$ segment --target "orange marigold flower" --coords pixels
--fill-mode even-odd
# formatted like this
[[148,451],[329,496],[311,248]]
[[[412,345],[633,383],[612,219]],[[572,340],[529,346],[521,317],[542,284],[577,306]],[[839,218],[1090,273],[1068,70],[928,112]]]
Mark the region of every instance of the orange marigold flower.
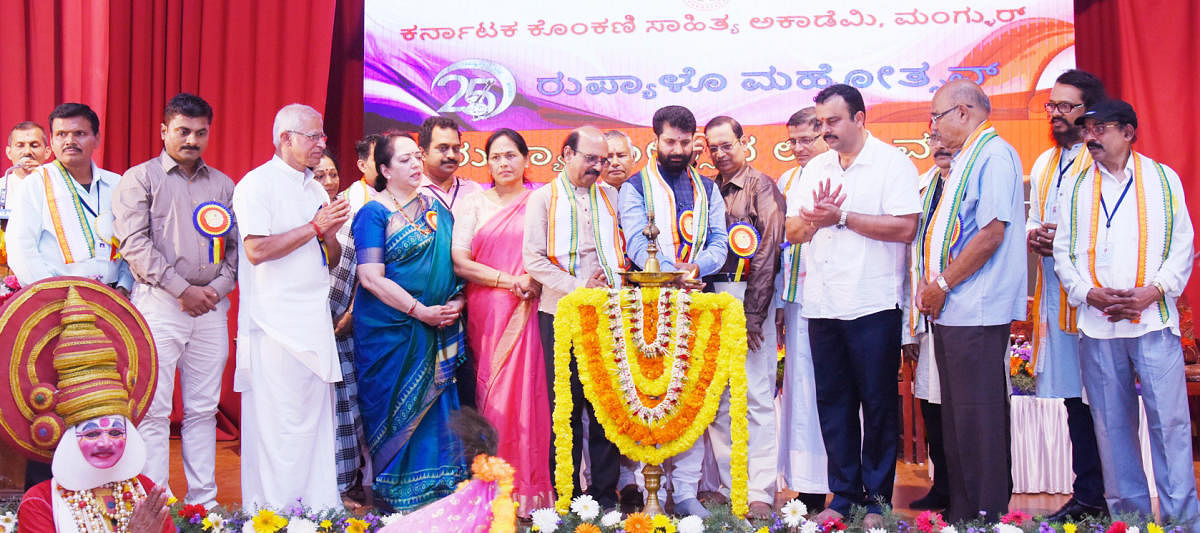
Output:
[[634,513],[627,516],[624,524],[624,528],[627,533],[651,533],[653,530],[653,523],[650,517],[643,513]]
[[602,533],[601,529],[595,525],[588,523],[584,523],[579,525],[575,528],[574,533]]

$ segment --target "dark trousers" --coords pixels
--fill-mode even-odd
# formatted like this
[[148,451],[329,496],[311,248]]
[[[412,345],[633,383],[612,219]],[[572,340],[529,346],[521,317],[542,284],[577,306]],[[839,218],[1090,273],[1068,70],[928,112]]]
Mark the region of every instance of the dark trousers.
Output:
[[942,429],[942,423],[941,406],[922,399],[920,405],[926,432],[926,438],[929,448],[929,456],[934,468],[934,478],[929,494],[945,501],[949,496],[947,466]]
[[1011,470],[1008,391],[1005,377],[1010,325],[982,326],[946,326],[934,324],[935,355],[938,366],[942,397],[942,422],[950,495],[950,505],[944,516],[949,523],[978,519],[980,511],[986,511],[986,521],[994,521],[1007,512],[1011,491]]
[[1103,476],[1098,447],[1096,440],[1094,425],[1089,406],[1083,402],[1081,398],[1064,398],[1067,415],[1067,424],[1072,447],[1072,467],[1075,477],[1073,484],[1073,497],[1078,501],[1087,505],[1097,507],[1105,507]]
[[[579,474],[581,470],[583,443],[582,416],[585,408],[588,414],[588,445],[591,481],[587,491],[597,502],[602,510],[617,506],[617,489],[619,473],[619,454],[615,445],[607,439],[603,428],[597,420],[592,405],[585,397],[582,384],[578,376],[576,363],[573,356],[570,363],[573,406],[571,415],[573,474],[573,496],[580,496]],[[540,335],[547,369],[549,397],[552,409],[554,404],[554,377],[555,373],[553,316],[539,311],[538,316]],[[551,459],[551,473],[555,467],[555,455],[552,448]],[[554,434],[550,440],[554,443]]]
[[[815,384],[818,413],[828,461],[829,490],[834,494],[829,507],[848,517],[852,505],[866,506],[871,512],[881,512],[880,504],[890,505],[893,492],[899,437],[897,382],[900,360],[900,309],[891,309],[851,320],[809,319],[810,344],[816,377]],[[863,423],[860,428],[859,413],[861,407]]]

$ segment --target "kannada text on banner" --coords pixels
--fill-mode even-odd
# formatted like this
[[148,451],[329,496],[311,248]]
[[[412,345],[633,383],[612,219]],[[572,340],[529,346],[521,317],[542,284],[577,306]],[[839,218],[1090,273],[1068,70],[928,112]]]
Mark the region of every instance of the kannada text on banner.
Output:
[[[906,4],[880,0],[863,0],[834,9],[756,0],[666,0],[659,2],[616,1],[603,4],[548,4],[524,0],[485,4],[456,0],[441,2],[438,9],[421,9],[388,0],[366,0],[364,84],[365,129],[371,133],[391,128],[412,131],[429,115],[454,115],[464,127],[465,160],[460,175],[487,182],[483,143],[489,133],[504,126],[521,131],[530,145],[533,179],[546,182],[562,168],[558,150],[569,129],[585,124],[622,130],[633,137],[639,167],[654,144],[649,118],[661,106],[680,104],[694,111],[700,126],[717,115],[731,115],[746,127],[752,165],[773,176],[794,165],[783,124],[792,113],[810,105],[819,90],[837,82],[856,86],[866,99],[868,130],[905,151],[923,171],[933,163],[928,144],[929,102],[934,91],[949,80],[964,78],[980,83],[993,102],[992,120],[1001,134],[1018,149],[1026,170],[1049,142],[1043,105],[1055,77],[1075,64],[1072,0],[982,0],[968,4],[940,0]],[[701,171],[715,173],[710,163],[702,162]]]

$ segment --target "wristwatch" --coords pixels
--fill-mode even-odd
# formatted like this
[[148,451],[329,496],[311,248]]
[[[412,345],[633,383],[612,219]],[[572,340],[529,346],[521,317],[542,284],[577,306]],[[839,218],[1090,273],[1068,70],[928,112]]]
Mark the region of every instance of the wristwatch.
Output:
[[836,225],[837,228],[842,229],[846,227],[846,223],[848,215],[848,211],[844,210],[841,210],[839,220]]
[[945,293],[948,293],[952,290],[948,283],[942,275],[938,275],[935,281],[941,290]]

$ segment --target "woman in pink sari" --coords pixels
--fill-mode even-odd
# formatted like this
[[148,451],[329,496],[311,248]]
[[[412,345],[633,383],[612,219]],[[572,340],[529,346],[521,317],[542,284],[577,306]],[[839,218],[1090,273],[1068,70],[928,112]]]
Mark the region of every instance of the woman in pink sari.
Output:
[[495,187],[465,197],[455,206],[452,251],[455,274],[466,280],[467,339],[472,351],[476,368],[476,403],[482,415],[498,430],[498,455],[515,467],[514,498],[520,505],[519,514],[527,517],[532,510],[553,505],[553,494],[549,465],[551,424],[544,363],[536,315],[540,287],[524,270],[521,254],[525,208],[530,191],[524,181],[529,148],[520,134],[510,129],[501,129],[490,136],[484,146]]

